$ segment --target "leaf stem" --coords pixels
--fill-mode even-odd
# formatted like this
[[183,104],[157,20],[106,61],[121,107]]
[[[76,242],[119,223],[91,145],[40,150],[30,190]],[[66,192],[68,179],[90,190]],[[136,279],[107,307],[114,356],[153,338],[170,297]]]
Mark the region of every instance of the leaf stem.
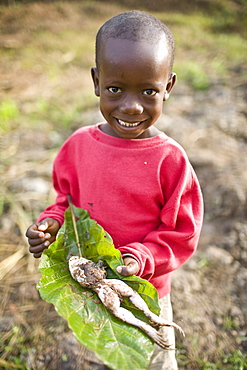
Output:
[[77,247],[78,247],[79,257],[82,257],[80,241],[79,242],[79,237],[76,225],[76,220],[73,207],[72,199],[70,194],[67,195],[67,196],[70,209],[71,213],[73,226],[75,234]]

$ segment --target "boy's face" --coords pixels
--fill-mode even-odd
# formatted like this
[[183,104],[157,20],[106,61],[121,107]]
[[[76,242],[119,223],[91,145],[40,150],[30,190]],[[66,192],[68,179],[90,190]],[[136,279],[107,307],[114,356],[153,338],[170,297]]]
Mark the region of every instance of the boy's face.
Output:
[[100,108],[103,115],[107,122],[106,131],[110,135],[126,139],[136,139],[154,136],[156,131],[152,126],[157,120],[162,112],[163,101],[167,99],[176,79],[176,74],[170,74],[169,58],[165,40],[161,40],[158,44],[153,45],[146,42],[138,42],[122,39],[115,39],[111,38],[106,40],[100,51],[100,60],[99,69],[93,68],[92,73],[95,89],[95,94],[100,97]]

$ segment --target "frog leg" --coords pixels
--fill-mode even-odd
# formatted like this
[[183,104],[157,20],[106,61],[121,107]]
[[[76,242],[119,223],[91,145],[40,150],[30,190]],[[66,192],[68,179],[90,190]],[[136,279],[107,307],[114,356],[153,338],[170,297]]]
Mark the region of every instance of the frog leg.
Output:
[[125,283],[123,281],[116,279],[106,279],[107,280],[104,280],[110,282],[108,283],[119,295],[124,297],[128,297],[132,304],[137,308],[143,312],[153,325],[158,326],[165,326],[172,327],[176,328],[184,337],[184,333],[181,327],[175,323],[174,322],[170,322],[156,315],[152,312],[149,309],[147,305],[140,295]]
[[144,332],[157,344],[164,349],[168,350],[172,350],[171,346],[164,339],[161,333],[148,324],[136,318],[131,312],[124,308],[120,306],[121,302],[118,294],[115,290],[115,285],[114,290],[107,284],[99,283],[97,287],[94,288],[94,290],[98,295],[105,307],[111,311],[114,316],[127,323],[135,326],[139,328]]

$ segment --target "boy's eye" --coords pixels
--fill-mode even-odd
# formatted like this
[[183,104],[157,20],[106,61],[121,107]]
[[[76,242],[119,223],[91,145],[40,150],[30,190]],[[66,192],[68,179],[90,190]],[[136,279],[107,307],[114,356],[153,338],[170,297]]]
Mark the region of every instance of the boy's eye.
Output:
[[116,94],[121,92],[122,90],[121,89],[117,87],[112,86],[108,88],[108,91],[111,93]]
[[153,96],[158,92],[156,90],[152,89],[147,89],[143,91],[143,94],[149,96]]

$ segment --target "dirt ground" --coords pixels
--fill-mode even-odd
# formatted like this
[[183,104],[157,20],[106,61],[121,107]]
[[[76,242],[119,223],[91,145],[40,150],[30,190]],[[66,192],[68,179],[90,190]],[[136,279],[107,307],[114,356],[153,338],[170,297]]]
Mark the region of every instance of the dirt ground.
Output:
[[[177,337],[179,369],[244,369],[246,364],[247,344],[247,159],[247,124],[246,120],[247,84],[240,76],[240,70],[247,69],[244,64],[232,71],[233,78],[231,84],[216,80],[206,91],[195,91],[184,83],[177,84],[157,126],[180,143],[185,148],[199,178],[205,200],[205,219],[198,250],[184,266],[174,273],[172,297],[175,321],[182,320],[181,325],[186,333],[186,338]],[[51,189],[50,176],[53,158],[60,144],[82,122],[92,124],[101,119],[97,108],[90,108],[82,113],[67,131],[47,132],[44,122],[30,128],[23,124],[4,134],[0,139],[1,157],[0,169],[1,177],[1,191],[0,208],[2,212],[0,223],[0,293],[1,299],[0,316],[1,348],[0,369],[45,369],[50,370],[91,369],[83,348],[77,343],[63,319],[58,316],[53,306],[41,300],[35,286],[41,276],[38,272],[38,262],[30,256],[24,234],[27,227],[54,195]],[[37,71],[25,69],[21,74],[16,61],[9,67],[2,57],[0,65],[1,95],[8,94],[22,103],[24,115],[29,113],[31,95],[49,94],[51,87],[37,66]],[[22,43],[24,34],[13,18],[11,24],[12,32],[0,38],[1,47],[9,51]],[[69,91],[79,92],[81,88],[75,68],[66,73],[60,81],[66,88],[70,80]],[[30,7],[29,21],[35,26],[35,15],[46,19],[46,28],[52,19],[41,6]],[[66,27],[73,27],[67,18]],[[87,76],[85,83],[91,86]]]

